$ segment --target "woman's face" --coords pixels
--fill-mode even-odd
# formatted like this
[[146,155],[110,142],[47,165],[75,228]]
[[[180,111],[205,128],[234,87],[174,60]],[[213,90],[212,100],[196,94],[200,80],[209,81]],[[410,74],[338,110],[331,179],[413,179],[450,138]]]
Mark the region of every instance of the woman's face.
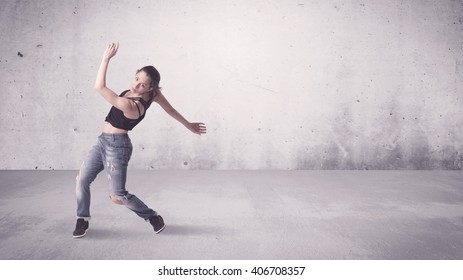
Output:
[[136,93],[141,95],[151,90],[151,80],[149,76],[143,71],[139,71],[135,76],[132,82],[130,90],[132,93]]

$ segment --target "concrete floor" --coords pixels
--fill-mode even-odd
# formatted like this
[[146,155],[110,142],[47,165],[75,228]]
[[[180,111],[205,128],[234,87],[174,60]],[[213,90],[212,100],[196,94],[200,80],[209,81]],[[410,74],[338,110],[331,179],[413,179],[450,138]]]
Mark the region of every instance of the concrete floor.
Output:
[[107,197],[107,179],[102,172],[93,185],[90,229],[83,239],[73,239],[72,234],[75,224],[74,179],[77,171],[0,171],[0,259],[110,259],[213,259],[303,259],[307,260],[356,259],[463,259],[463,172],[455,171],[129,171],[128,189],[165,217],[167,227],[161,234],[155,235],[150,226],[126,208],[112,203]]

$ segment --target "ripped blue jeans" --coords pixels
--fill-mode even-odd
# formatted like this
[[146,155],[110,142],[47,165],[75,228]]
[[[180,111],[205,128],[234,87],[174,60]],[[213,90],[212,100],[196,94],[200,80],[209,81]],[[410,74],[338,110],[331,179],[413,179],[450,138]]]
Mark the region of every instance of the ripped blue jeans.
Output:
[[77,213],[78,218],[90,219],[90,186],[100,172],[104,170],[107,172],[110,186],[110,196],[114,197],[140,217],[147,220],[158,213],[148,207],[138,198],[134,195],[129,193],[126,189],[127,168],[133,149],[130,138],[127,134],[111,134],[103,133],[98,138],[98,143],[92,148],[82,166],[76,179]]

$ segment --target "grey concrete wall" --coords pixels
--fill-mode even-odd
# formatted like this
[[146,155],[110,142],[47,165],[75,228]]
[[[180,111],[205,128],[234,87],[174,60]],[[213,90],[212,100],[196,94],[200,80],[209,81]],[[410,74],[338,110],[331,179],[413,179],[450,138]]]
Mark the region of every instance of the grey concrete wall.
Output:
[[120,51],[109,67],[108,86],[119,92],[128,88],[135,70],[147,64],[155,65],[161,71],[163,91],[173,105],[191,121],[204,121],[208,126],[208,134],[200,137],[192,134],[168,116],[157,106],[151,107],[144,122],[131,133],[134,149],[130,168],[148,169],[461,169],[463,150],[463,1],[442,0],[438,1],[340,1],[271,0],[207,1],[22,1],[4,0],[0,6],[0,81],[1,91],[0,114],[1,124],[0,169],[76,169],[96,140],[109,106],[92,88],[103,50],[108,42],[119,41]]

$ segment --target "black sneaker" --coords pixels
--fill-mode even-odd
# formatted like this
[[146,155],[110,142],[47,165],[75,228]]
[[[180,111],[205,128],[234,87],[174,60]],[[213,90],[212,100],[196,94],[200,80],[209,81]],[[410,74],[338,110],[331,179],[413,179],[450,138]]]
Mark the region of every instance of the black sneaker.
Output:
[[160,233],[166,226],[164,222],[162,217],[158,215],[155,215],[149,219],[150,224],[152,225],[154,230],[156,234]]
[[76,227],[73,233],[73,237],[76,238],[80,238],[84,236],[85,236],[86,232],[89,227],[89,222],[84,220],[83,218],[78,218],[80,219],[77,219]]

